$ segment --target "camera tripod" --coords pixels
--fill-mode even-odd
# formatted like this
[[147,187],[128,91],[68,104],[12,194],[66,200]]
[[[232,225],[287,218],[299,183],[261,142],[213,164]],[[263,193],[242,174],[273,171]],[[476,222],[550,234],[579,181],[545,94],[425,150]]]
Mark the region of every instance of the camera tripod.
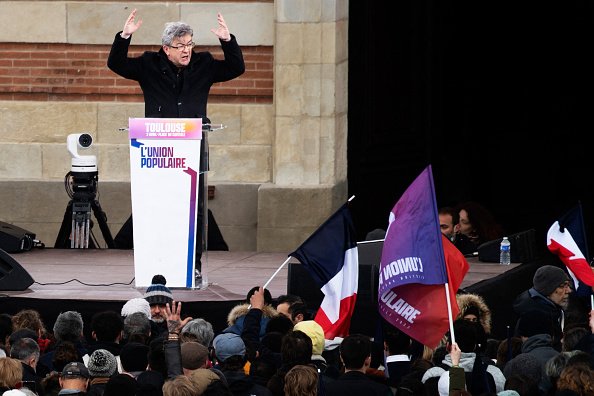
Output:
[[[57,239],[54,248],[96,248],[95,243],[90,239],[91,225],[91,210],[94,214],[108,248],[115,248],[115,244],[107,224],[105,212],[102,209],[99,202],[96,198],[97,186],[97,172],[69,172],[65,178],[65,184],[67,192],[71,199],[68,203]],[[72,190],[69,189],[69,179],[72,175]]]

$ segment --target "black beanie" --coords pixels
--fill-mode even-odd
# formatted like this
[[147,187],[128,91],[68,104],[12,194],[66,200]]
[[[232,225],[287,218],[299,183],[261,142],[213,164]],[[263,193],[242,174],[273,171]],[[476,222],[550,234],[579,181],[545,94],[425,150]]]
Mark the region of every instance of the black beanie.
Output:
[[555,291],[555,289],[565,282],[569,280],[568,275],[560,268],[550,265],[546,265],[539,268],[536,272],[533,278],[533,286],[536,291],[546,297]]
[[552,321],[551,316],[540,310],[530,310],[522,313],[519,319],[518,328],[519,335],[525,337],[531,337],[540,334],[544,334],[553,335]]

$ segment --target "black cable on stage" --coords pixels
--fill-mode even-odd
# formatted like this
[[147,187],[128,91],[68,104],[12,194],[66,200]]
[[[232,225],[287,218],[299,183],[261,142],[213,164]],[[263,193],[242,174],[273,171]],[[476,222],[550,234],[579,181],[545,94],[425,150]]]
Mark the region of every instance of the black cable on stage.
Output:
[[114,282],[115,283],[105,284],[89,284],[81,281],[75,278],[70,280],[62,282],[54,283],[41,283],[36,281],[33,283],[43,286],[63,285],[75,281],[83,285],[88,286],[93,286],[102,287],[106,286],[123,285],[131,285],[133,281],[134,283],[135,278],[131,278],[133,279],[128,283]]

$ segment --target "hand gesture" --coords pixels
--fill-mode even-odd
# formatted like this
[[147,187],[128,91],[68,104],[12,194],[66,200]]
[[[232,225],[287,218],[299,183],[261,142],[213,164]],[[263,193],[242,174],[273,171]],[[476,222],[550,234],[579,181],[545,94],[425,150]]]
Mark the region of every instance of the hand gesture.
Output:
[[250,298],[250,302],[251,308],[262,309],[264,306],[264,300],[265,302],[264,295],[264,291],[262,287],[259,287],[258,291],[255,292]]
[[139,22],[135,24],[135,16],[137,11],[135,8],[134,10],[130,15],[126,21],[122,32],[121,35],[124,38],[126,38],[133,34],[138,28],[142,23],[142,21],[139,21]]
[[455,366],[459,365],[461,354],[462,353],[457,344],[458,343],[455,343],[451,345],[450,357],[452,362],[452,365]]
[[171,309],[168,302],[166,305],[165,316],[167,323],[169,333],[175,333],[179,334],[183,328],[192,318],[190,316],[182,321],[180,318],[181,306],[181,302],[178,302],[176,307],[176,303],[174,300],[172,303],[172,307]]
[[221,14],[219,12],[218,15],[219,28],[210,30],[220,39],[224,41],[230,41],[231,37],[227,26]]

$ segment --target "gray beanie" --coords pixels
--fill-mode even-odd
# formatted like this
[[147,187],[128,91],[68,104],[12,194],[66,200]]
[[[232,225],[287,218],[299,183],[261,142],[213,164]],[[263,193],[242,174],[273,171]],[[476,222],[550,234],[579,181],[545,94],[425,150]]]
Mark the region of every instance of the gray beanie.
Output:
[[90,376],[95,378],[100,377],[110,377],[117,373],[117,361],[114,355],[108,351],[104,349],[98,349],[91,354],[87,365]]
[[543,369],[542,364],[536,357],[527,353],[521,353],[511,360],[511,375],[522,375],[533,381],[537,383],[541,383]]
[[555,291],[555,289],[565,282],[569,280],[568,275],[560,268],[550,265],[546,265],[539,268],[536,272],[533,278],[533,286],[536,291],[546,297]]

